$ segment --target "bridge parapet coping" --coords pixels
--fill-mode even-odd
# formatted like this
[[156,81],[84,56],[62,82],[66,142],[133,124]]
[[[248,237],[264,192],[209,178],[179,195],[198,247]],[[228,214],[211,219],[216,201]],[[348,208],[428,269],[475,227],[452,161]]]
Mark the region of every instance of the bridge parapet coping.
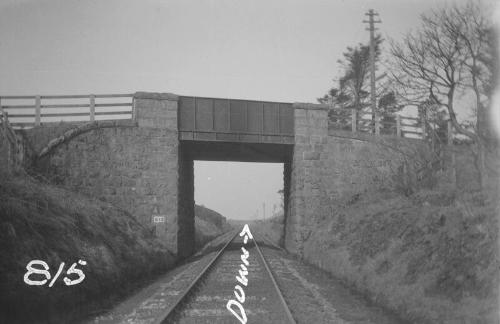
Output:
[[178,95],[171,93],[165,93],[145,92],[136,92],[134,95],[134,99],[146,99],[163,100],[178,101],[179,97]]

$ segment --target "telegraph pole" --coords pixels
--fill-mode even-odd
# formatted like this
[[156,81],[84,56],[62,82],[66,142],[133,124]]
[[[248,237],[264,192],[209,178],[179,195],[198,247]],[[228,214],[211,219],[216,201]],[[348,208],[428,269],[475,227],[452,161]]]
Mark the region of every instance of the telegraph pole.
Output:
[[363,23],[368,23],[369,27],[365,29],[370,31],[370,45],[369,49],[370,59],[370,68],[371,100],[372,120],[376,121],[375,122],[375,133],[378,135],[380,131],[379,118],[378,111],[376,105],[375,80],[375,39],[374,32],[379,29],[374,27],[374,23],[381,23],[380,19],[375,22],[374,17],[379,15],[373,9],[369,9],[369,11],[364,14],[370,17],[368,21],[364,20]]

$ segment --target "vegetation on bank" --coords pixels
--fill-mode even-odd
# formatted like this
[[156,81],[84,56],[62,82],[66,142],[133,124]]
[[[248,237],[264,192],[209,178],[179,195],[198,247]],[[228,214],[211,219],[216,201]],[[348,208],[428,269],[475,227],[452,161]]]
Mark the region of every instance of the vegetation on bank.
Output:
[[[270,217],[265,219],[259,219],[255,220],[247,221],[250,227],[251,231],[260,237],[268,242],[278,246],[284,246],[284,232],[285,230],[284,225],[285,221],[283,212],[282,210]],[[238,224],[237,228],[241,228],[243,225]]]
[[[126,211],[107,203],[71,192],[34,179],[27,176],[14,176],[2,174],[0,178],[0,281],[0,302],[1,306],[0,323],[29,322],[70,322],[86,314],[98,305],[104,307],[109,301],[110,293],[119,294],[130,288],[134,282],[143,280],[169,268],[174,264],[174,257],[160,240],[155,239],[150,230],[141,225]],[[52,287],[48,287],[50,280],[45,284],[40,286],[28,285],[23,280],[27,264],[32,260],[41,260],[47,263],[52,279],[55,275],[62,261],[65,265],[64,270]],[[77,266],[85,275],[83,282],[68,287],[64,284],[63,279],[68,268],[79,260],[86,260],[86,265]],[[30,280],[43,280],[46,276],[34,274]],[[75,274],[69,279],[75,279]]]
[[[499,192],[499,159],[497,154],[487,156],[488,182],[478,183],[478,172],[474,165],[475,160],[465,146],[457,152],[453,170],[437,170],[432,180],[408,190],[408,184],[395,185],[392,190],[360,191],[336,200],[327,206],[329,211],[304,220],[300,227],[304,238],[302,256],[304,260],[326,271],[363,294],[377,304],[393,311],[403,318],[415,323],[498,323],[499,317],[498,311],[500,278],[499,217],[500,213]],[[253,221],[251,227],[255,233],[262,234],[276,242],[280,242],[284,219],[279,217]]]
[[226,218],[217,212],[205,207],[201,205],[195,205],[195,246],[196,250],[201,249],[206,243],[227,232],[231,229],[231,226],[226,222]]
[[[383,305],[415,323],[498,323],[498,287],[500,283],[498,237],[500,206],[498,202],[498,189],[482,190],[472,190],[472,186],[457,188],[442,178],[434,188],[423,188],[408,196],[397,192],[359,193],[354,200],[347,200],[345,204],[332,207],[331,217],[312,219],[311,234],[304,244],[304,259],[331,273],[364,293],[377,303]],[[492,182],[496,182],[497,177],[491,177]]]

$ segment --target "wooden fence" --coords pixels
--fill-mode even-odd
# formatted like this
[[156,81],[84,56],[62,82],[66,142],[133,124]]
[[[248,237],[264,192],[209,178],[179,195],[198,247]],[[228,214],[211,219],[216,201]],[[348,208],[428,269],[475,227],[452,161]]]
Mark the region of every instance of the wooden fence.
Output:
[[133,119],[133,104],[134,106],[133,94],[112,94],[92,95],[66,95],[22,96],[0,96],[0,114],[7,116],[11,125],[15,128],[20,128],[38,126],[43,124],[63,121],[68,122],[76,122],[100,120],[121,119]]
[[[134,94],[107,94],[95,95],[88,95],[0,96],[0,124],[10,123],[10,126],[17,129],[22,128],[28,128],[44,124],[62,122],[80,122],[100,120],[134,119]],[[449,143],[453,137],[453,130],[449,121],[445,136],[436,133],[436,127],[423,119],[398,115],[381,114],[375,118],[368,112],[358,111],[354,109],[329,109],[329,127],[333,129],[348,130],[355,132],[361,132],[372,133],[376,135],[391,135],[402,137],[438,140]]]
[[[331,109],[329,112],[329,123],[331,129],[344,130],[355,132],[362,132],[371,133],[379,135],[393,135],[398,137],[415,138],[430,138],[433,140],[438,135],[435,130],[437,126],[422,118],[410,117],[395,114],[391,115],[387,114],[382,114],[376,119],[369,113],[352,109]],[[446,126],[446,133],[441,140],[450,143],[453,136],[453,128],[449,120]]]

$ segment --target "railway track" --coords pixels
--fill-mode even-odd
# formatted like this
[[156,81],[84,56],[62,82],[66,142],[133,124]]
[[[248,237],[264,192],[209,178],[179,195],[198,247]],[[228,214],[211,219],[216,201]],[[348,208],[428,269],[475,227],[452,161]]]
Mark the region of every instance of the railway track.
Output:
[[296,323],[286,303],[265,257],[257,242],[247,236],[241,237],[237,231],[216,254],[185,290],[178,296],[177,300],[156,319],[155,323],[292,323]]

